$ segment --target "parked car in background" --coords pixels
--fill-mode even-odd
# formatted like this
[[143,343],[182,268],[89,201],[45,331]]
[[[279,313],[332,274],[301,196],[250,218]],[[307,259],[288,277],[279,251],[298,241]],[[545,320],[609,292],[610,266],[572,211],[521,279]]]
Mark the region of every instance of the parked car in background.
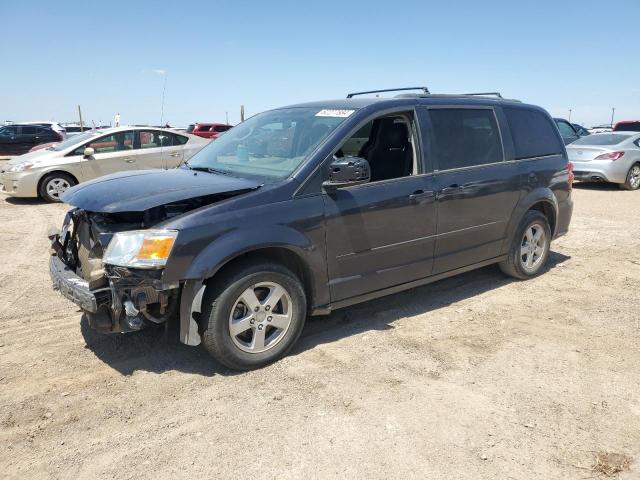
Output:
[[50,128],[61,135],[64,140],[66,137],[66,130],[61,124],[57,122],[47,121],[29,121],[27,122],[20,122],[20,124],[25,125],[39,125],[46,126]]
[[572,123],[572,125],[574,128],[576,132],[580,137],[590,135],[591,133],[584,127],[578,124],[574,123]]
[[600,125],[592,127],[588,129],[591,134],[604,133],[611,132],[613,127],[609,124],[603,124],[605,125]]
[[82,126],[75,124],[77,125],[64,125],[65,131],[66,129],[67,136],[72,136],[80,134],[92,129],[92,127]]
[[543,273],[552,240],[568,231],[572,210],[572,176],[562,139],[549,114],[541,108],[513,101],[478,96],[425,94],[391,99],[367,98],[314,102],[259,113],[211,143],[178,169],[113,175],[76,186],[62,197],[71,206],[59,234],[52,234],[51,276],[55,288],[82,308],[91,327],[107,334],[132,332],[179,316],[181,342],[191,345],[202,344],[219,361],[232,369],[256,369],[285,355],[300,337],[307,315],[325,315],[339,308],[418,286],[497,262],[505,274],[524,280]]
[[574,128],[571,123],[564,119],[560,118],[555,118],[553,119],[556,124],[565,145],[569,144],[580,138],[577,132]]
[[186,131],[191,134],[210,139],[214,139],[218,138],[221,134],[232,128],[232,125],[211,123],[198,123],[189,125]]
[[0,126],[0,154],[5,155],[21,155],[27,152],[33,147],[39,144],[62,141],[62,135],[49,127],[40,125],[22,124],[12,124],[8,125]]
[[636,120],[630,120],[626,121],[621,121],[616,123],[611,131],[617,132],[621,131],[625,131],[640,132],[640,121]]
[[173,168],[192,156],[209,142],[197,136],[178,133],[164,129],[123,127],[101,130],[91,130],[44,149],[15,158],[0,168],[0,193],[18,197],[40,197],[49,202],[59,202],[62,194],[69,188],[79,183],[104,175],[117,172],[154,168]]
[[637,190],[640,186],[640,132],[633,132],[619,131],[610,133],[594,134],[580,139],[566,147],[569,159],[574,164],[574,175],[577,180],[592,182],[610,182],[619,184],[623,188],[629,190]]

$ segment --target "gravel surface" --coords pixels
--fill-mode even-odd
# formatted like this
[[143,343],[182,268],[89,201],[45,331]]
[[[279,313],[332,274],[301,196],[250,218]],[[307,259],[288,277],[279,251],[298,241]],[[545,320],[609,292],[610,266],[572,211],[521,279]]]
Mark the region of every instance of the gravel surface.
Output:
[[640,194],[603,185],[576,187],[574,217],[570,233],[553,244],[547,273],[529,282],[512,281],[491,267],[309,320],[299,346],[286,359],[261,370],[237,375],[213,363],[203,350],[179,344],[176,331],[148,331],[126,336],[100,336],[90,331],[77,308],[51,289],[48,273],[47,229],[61,224],[65,206],[0,198],[0,469],[4,478],[267,478],[290,479],[310,478],[549,479],[580,479],[612,472],[622,479],[640,478],[640,225],[637,221]]

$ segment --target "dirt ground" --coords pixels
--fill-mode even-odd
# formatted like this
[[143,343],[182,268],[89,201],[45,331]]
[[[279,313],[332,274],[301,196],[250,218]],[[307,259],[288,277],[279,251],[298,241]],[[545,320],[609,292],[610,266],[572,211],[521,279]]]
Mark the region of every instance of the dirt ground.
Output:
[[[505,278],[494,266],[310,320],[299,344],[288,358],[261,370],[237,375],[218,366],[202,350],[177,343],[177,333],[147,332],[126,336],[104,337],[91,332],[75,307],[51,289],[48,273],[47,228],[60,225],[66,207],[33,201],[0,200],[0,476],[7,478],[261,478],[298,479],[302,478],[557,479],[603,478],[607,473],[623,479],[640,478],[640,194],[602,185],[574,189],[575,210],[570,234],[554,243],[547,273],[532,281],[518,282]],[[599,465],[611,458],[622,459],[620,468]]]

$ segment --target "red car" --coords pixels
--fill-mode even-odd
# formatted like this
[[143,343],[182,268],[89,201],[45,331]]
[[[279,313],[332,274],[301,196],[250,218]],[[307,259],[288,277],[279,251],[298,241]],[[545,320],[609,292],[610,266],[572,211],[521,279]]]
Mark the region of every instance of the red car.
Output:
[[186,133],[188,133],[199,136],[204,138],[215,139],[219,137],[223,133],[232,128],[232,125],[213,123],[195,123],[197,124],[192,124],[187,128]]
[[617,122],[613,128],[613,131],[627,131],[640,132],[640,120],[628,120],[626,121],[621,121]]

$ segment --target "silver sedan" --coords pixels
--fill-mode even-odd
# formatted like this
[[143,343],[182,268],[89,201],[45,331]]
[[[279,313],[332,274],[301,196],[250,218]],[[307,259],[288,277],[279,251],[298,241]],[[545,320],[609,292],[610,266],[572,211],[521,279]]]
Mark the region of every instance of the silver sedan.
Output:
[[151,127],[119,127],[101,130],[92,130],[70,138],[60,143],[15,158],[0,168],[0,194],[18,197],[40,197],[47,201],[59,202],[64,191],[78,183],[109,174],[129,170],[160,168],[166,169],[178,166],[208,144],[209,140],[189,134]]
[[574,172],[576,180],[592,182],[610,182],[619,184],[623,188],[629,190],[637,190],[640,186],[640,132],[624,132],[618,132],[595,134],[580,138],[566,147],[569,159],[573,164]]

